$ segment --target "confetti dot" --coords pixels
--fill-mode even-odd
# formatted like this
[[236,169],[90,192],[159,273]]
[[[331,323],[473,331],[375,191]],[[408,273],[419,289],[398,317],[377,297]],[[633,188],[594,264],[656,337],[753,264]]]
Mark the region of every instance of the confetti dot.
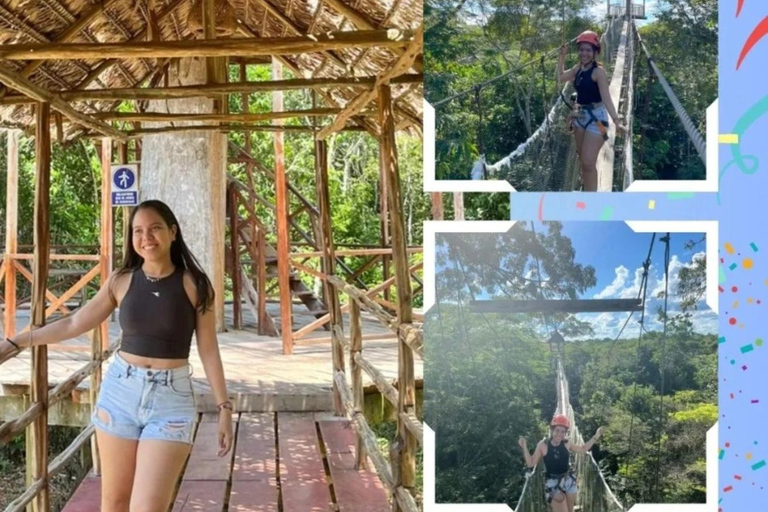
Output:
[[753,399],[752,401],[751,399],[751,403],[759,403],[759,400],[757,399]]
[[737,323],[737,319],[733,317],[729,319],[729,324],[731,325],[735,325]]
[[748,453],[745,454],[746,461],[747,460],[751,460],[752,458],[752,454],[748,452]]
[[750,243],[750,246],[754,252],[758,252],[758,248],[756,244],[754,243]]
[[753,268],[753,260],[750,258],[745,258],[742,263],[742,264],[745,269],[749,269]]
[[741,476],[737,474],[738,475],[734,475],[734,478],[737,480],[742,480],[742,477]]
[[724,492],[730,492],[733,488],[732,486],[728,486],[723,489]]
[[654,210],[655,208],[655,200],[649,200],[648,204],[648,208],[651,210]]
[[733,286],[731,289],[731,291],[735,293],[738,292],[738,288],[737,286]]
[[748,344],[743,346],[740,348],[741,353],[746,353],[752,351],[754,348],[752,344]]
[[726,242],[724,245],[725,248],[729,255],[734,253],[734,249],[731,244]]
[[582,210],[586,208],[586,203],[580,201],[576,203],[576,208],[578,209],[582,209]]
[[735,365],[736,361],[733,359],[731,359],[730,362],[731,365]]
[[763,468],[766,464],[765,460],[762,460],[756,463],[751,466],[753,470],[757,470]]
[[730,448],[730,443],[728,442],[726,442],[725,445],[726,448]]
[[729,267],[729,268],[732,272],[734,270],[739,266],[736,263],[732,263]]
[[734,301],[733,305],[731,306],[735,309],[738,308],[739,304],[739,302],[738,301]]
[[752,299],[751,297],[747,299],[747,301],[749,304],[753,303],[753,297]]
[[758,347],[762,346],[763,342],[763,340],[759,338],[755,341],[755,345],[759,346]]
[[743,365],[742,368],[742,370],[746,371],[748,369],[747,365]]
[[613,208],[609,206],[607,206],[603,208],[600,219],[601,220],[606,221],[604,220],[609,220],[612,218],[613,212]]
[[723,459],[725,454],[725,450],[723,449],[722,448],[719,452],[719,459]]
[[724,343],[726,342],[726,338],[722,336],[718,338],[718,343]]

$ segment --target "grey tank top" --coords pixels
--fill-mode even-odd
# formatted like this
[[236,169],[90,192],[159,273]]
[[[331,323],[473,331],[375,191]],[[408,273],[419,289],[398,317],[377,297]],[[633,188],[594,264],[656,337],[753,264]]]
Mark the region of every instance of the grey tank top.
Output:
[[192,337],[196,322],[196,311],[185,292],[183,284],[184,269],[177,266],[173,273],[156,281],[149,281],[141,268],[136,269],[132,274],[130,286],[120,305],[119,318],[122,334],[121,351],[145,357],[175,359],[186,359],[189,355]]

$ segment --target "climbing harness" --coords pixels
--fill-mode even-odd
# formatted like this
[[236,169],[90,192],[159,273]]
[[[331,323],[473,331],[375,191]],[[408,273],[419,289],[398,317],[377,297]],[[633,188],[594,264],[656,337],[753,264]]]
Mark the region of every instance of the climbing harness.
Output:
[[[578,481],[572,469],[567,472],[555,475],[546,473],[545,491],[547,503],[551,503],[553,501],[560,502],[564,500],[568,490],[570,490],[574,485],[578,487]],[[549,485],[547,482],[551,480],[557,480],[554,486]],[[562,499],[559,500],[554,498],[559,494],[562,494]]]

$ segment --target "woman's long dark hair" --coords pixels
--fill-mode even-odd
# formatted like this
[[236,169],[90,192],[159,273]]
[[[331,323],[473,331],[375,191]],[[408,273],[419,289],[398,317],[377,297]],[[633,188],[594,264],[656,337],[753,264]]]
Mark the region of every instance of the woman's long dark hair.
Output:
[[172,242],[170,251],[172,263],[178,268],[187,269],[192,273],[196,284],[198,300],[196,307],[202,314],[211,309],[214,299],[214,290],[208,277],[184,241],[178,221],[171,209],[163,202],[159,200],[147,200],[138,205],[133,211],[130,217],[129,229],[126,234],[129,240],[126,240],[127,252],[125,258],[117,272],[118,275],[134,271],[142,266],[144,259],[135,250],[132,242],[134,218],[141,209],[152,209],[161,216],[169,228],[175,225],[177,229],[175,240]]

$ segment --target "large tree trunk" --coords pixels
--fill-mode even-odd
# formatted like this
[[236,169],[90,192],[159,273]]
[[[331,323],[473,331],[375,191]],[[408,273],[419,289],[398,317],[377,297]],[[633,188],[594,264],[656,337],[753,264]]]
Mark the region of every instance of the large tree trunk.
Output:
[[[141,171],[140,200],[159,199],[169,205],[178,218],[181,231],[187,244],[211,280],[216,294],[215,306],[217,330],[223,332],[224,290],[224,236],[226,181],[226,134],[203,131],[196,131],[146,135],[143,137]],[[190,98],[158,101],[151,101],[147,110],[151,112],[190,113],[211,113],[213,108],[212,99]],[[206,68],[204,59],[182,59],[178,66],[171,66],[169,81],[172,86],[206,83]],[[164,126],[168,123],[145,123],[147,127]],[[194,125],[194,122],[179,122],[174,125]]]

